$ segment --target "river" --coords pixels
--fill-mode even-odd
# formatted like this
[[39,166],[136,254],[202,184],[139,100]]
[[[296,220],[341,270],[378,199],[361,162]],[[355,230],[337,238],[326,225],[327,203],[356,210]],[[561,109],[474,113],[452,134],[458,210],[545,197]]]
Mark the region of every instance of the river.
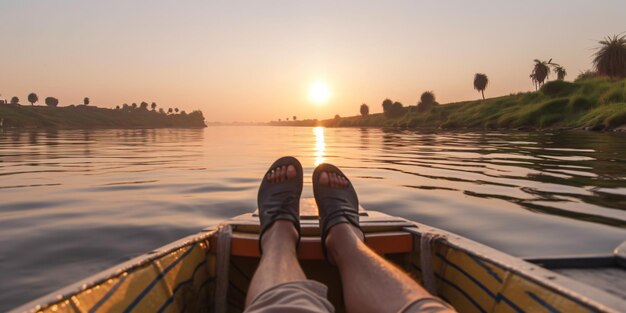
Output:
[[608,253],[626,238],[626,135],[583,132],[530,133],[520,132],[428,132],[374,129],[240,126],[217,126],[200,129],[0,131],[0,312],[11,308],[229,217],[254,210],[260,177],[275,159],[286,154],[300,158],[305,170],[304,197],[312,197],[310,175],[317,163],[329,162],[340,166],[353,181],[363,206],[445,229],[520,257],[537,257]]

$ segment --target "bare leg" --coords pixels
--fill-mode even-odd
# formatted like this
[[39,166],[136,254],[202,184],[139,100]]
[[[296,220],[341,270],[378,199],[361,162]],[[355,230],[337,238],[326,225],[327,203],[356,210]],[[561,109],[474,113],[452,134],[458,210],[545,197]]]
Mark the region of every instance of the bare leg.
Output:
[[293,281],[301,281],[307,279],[297,260],[296,249],[297,232],[292,222],[279,220],[274,223],[265,233],[262,244],[263,248],[263,254],[261,258],[260,263],[251,281],[246,298],[246,307],[261,293],[277,285]]
[[346,310],[350,312],[397,312],[408,304],[422,298],[432,297],[429,293],[407,275],[374,252],[362,242],[362,233],[356,228],[346,223],[336,225],[330,230],[326,241],[328,249],[339,269],[343,286]]
[[[347,312],[396,312],[419,299],[432,297],[429,293],[407,275],[367,247],[363,242],[363,235],[359,229],[347,223],[334,225],[329,231],[326,242],[330,258],[337,264],[341,277],[346,308]],[[339,188],[347,188],[348,180],[334,173],[322,172],[320,176],[320,183]]]

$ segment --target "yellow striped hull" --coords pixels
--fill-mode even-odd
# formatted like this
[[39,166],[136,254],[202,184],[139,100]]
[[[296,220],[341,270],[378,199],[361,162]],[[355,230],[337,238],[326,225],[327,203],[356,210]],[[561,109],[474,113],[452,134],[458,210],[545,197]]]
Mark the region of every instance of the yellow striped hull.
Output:
[[[258,220],[254,214],[244,214],[197,234],[180,240],[15,309],[18,312],[241,312],[249,282],[258,262],[259,255],[257,246]],[[420,240],[424,234],[436,234],[440,239],[433,241],[430,257],[438,296],[446,300],[460,312],[614,312],[626,311],[626,299],[573,280],[548,270],[448,232],[377,212],[362,210],[362,224],[368,245],[405,270],[420,283],[424,274],[420,264],[423,257]],[[322,256],[314,204],[310,199],[304,199],[303,204],[305,209],[302,218],[302,241],[299,254],[303,268],[309,277],[329,285],[329,298],[335,305],[338,312],[342,312],[341,285],[335,268],[327,265]]]

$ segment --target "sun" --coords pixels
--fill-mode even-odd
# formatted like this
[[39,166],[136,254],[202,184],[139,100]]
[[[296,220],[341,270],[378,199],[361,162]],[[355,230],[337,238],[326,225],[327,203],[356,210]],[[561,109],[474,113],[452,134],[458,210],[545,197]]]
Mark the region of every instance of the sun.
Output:
[[309,92],[309,97],[312,102],[316,104],[322,104],[327,102],[330,97],[330,91],[327,85],[323,82],[317,82],[310,87]]

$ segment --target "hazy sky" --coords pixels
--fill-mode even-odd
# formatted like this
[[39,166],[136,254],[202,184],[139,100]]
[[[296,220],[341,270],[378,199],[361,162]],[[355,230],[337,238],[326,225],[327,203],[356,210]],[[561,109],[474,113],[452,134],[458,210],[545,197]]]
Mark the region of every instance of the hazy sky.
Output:
[[[94,105],[109,107],[124,103],[146,101],[187,110],[202,109],[208,121],[266,121],[295,115],[299,118],[329,118],[337,114],[344,116],[357,114],[361,103],[369,103],[371,112],[381,112],[381,101],[386,97],[414,106],[423,90],[433,90],[441,103],[479,98],[472,84],[474,72],[485,72],[491,80],[485,96],[497,96],[533,89],[529,77],[533,59],[552,59],[567,68],[569,80],[590,66],[597,39],[626,31],[626,1],[577,0],[547,1],[303,1],[295,0],[273,1],[124,1],[0,0],[0,93],[4,99],[16,95],[25,103],[28,92],[37,92],[40,99],[55,95],[63,105],[80,102],[88,95]],[[329,101],[322,105],[311,103],[308,93],[310,85],[324,81],[332,93]]]

